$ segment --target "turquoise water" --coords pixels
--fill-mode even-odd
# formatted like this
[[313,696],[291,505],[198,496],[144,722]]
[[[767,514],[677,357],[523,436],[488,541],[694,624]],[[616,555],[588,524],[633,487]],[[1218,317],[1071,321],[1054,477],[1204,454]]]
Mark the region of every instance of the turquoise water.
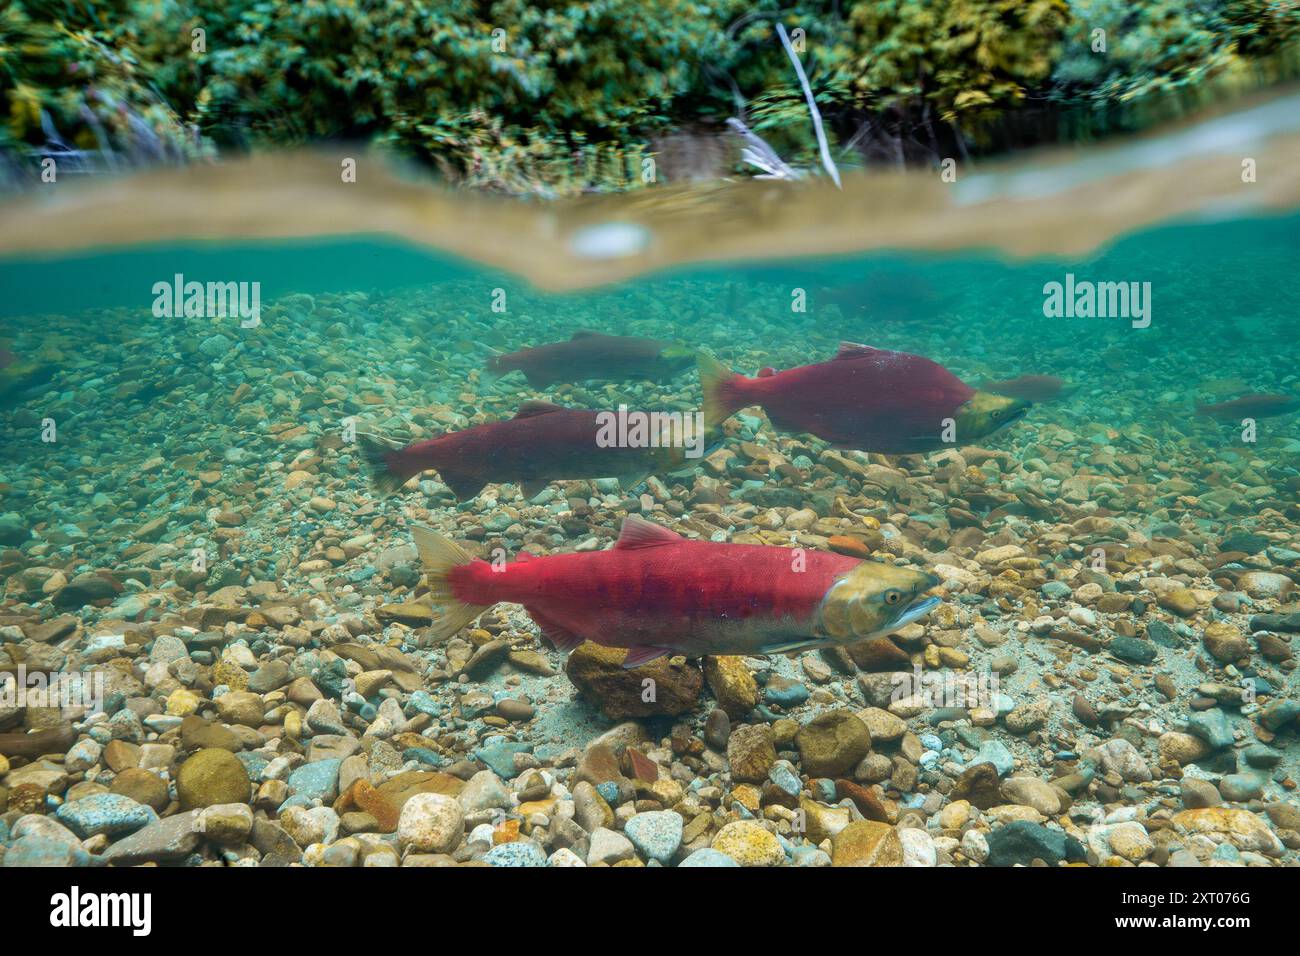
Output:
[[[257,793],[268,760],[289,752],[317,764],[369,734],[363,769],[374,784],[433,768],[460,782],[490,769],[511,792],[503,817],[519,823],[521,802],[572,799],[599,736],[629,718],[614,750],[624,769],[606,775],[599,799],[628,816],[673,808],[693,830],[665,858],[736,844],[763,780],[797,793],[762,797],[777,849],[762,861],[821,864],[855,851],[832,836],[863,815],[852,784],[873,788],[895,823],[912,814],[906,853],[970,866],[985,862],[977,844],[957,849],[967,829],[995,847],[1008,816],[941,817],[983,762],[1052,783],[1083,809],[1068,819],[1058,796],[1005,786],[998,800],[1075,839],[1094,864],[1118,853],[1096,829],[1115,806],[1194,813],[1181,779],[1200,778],[1274,835],[1287,829],[1259,808],[1285,799],[1300,764],[1293,644],[1300,561],[1300,414],[1232,421],[1195,414],[1196,407],[1255,394],[1299,396],[1300,213],[1266,218],[1174,224],[1122,238],[1086,260],[1010,260],[979,251],[702,265],[570,294],[544,294],[511,276],[387,240],[123,248],[80,257],[0,261],[1,344],[16,357],[0,375],[0,573],[5,581],[0,662],[131,674],[115,702],[147,718],[136,742],[183,739],[182,717],[246,727],[235,747]],[[476,497],[459,502],[431,467],[391,497],[379,494],[350,435],[354,425],[412,441],[511,417],[528,400],[588,409],[701,407],[695,371],[664,381],[573,382],[538,391],[514,374],[492,382],[483,372],[491,354],[563,340],[583,329],[680,341],[748,374],[828,360],[843,340],[929,357],[970,385],[1028,375],[1055,376],[1063,387],[1007,429],[935,453],[902,456],[832,449],[818,437],[777,429],[753,406],[727,420],[720,448],[688,470],[624,487],[602,475],[575,474],[525,498],[513,481],[491,481]],[[434,641],[410,525],[427,525],[482,556],[594,552],[611,545],[629,513],[669,526],[692,539],[828,550],[933,573],[943,581],[941,608],[870,645],[740,658],[734,684],[692,657],[648,663],[661,694],[639,704],[642,675],[578,652],[580,667],[549,645],[520,606],[501,604],[449,638]],[[1000,697],[984,712],[920,708],[881,692],[880,679],[913,669],[998,676]],[[156,314],[154,284],[186,280],[261,283],[258,323],[244,328],[237,316]],[[1076,281],[1150,284],[1143,316],[1044,316],[1045,285]],[[790,728],[870,709],[876,743],[829,760]],[[1179,837],[1140,851],[1162,864],[1178,853],[1294,862],[1295,846],[1196,842],[1192,817]],[[738,771],[747,740],[727,740],[727,725],[774,736],[757,777]],[[831,815],[811,834],[783,813],[800,793]],[[479,807],[448,852],[470,860],[488,852],[467,835],[476,823],[504,824]],[[255,691],[239,710],[216,666],[231,662]],[[76,784],[113,787],[117,774],[94,755]],[[626,747],[660,765],[660,780],[633,782]],[[545,857],[557,852],[556,830],[530,822],[523,832]],[[290,829],[303,778],[269,807]],[[68,618],[63,637],[36,642],[33,629]],[[314,799],[331,806],[340,787],[336,765],[333,778]],[[168,773],[176,775],[192,748],[181,746]],[[344,675],[372,693],[341,691]],[[1169,762],[1176,744],[1197,754]],[[313,694],[341,710],[322,715]],[[84,743],[94,722],[73,722]]]
[[[1055,374],[1084,386],[1091,399],[1103,398],[1107,379],[1139,377],[1192,398],[1201,384],[1238,373],[1253,392],[1285,391],[1293,382],[1295,264],[1300,257],[1300,217],[1290,216],[1164,227],[1121,239],[1096,255],[1084,259],[1012,260],[975,251],[960,255],[884,255],[699,266],[571,294],[536,293],[524,281],[428,250],[375,238],[238,246],[198,244],[120,249],[87,255],[0,260],[0,312],[19,355],[35,353],[53,326],[68,343],[98,341],[102,331],[124,336],[153,330],[161,340],[183,343],[184,336],[226,331],[220,322],[152,319],[153,285],[181,273],[189,280],[258,282],[267,304],[290,294],[410,295],[422,304],[400,317],[432,342],[467,319],[486,343],[500,350],[542,344],[542,328],[563,339],[579,327],[629,335],[646,331],[743,358],[768,356],[779,368],[819,360],[842,339],[916,352],[963,370],[1005,379],[1021,373]],[[1120,318],[1045,318],[1043,284],[1063,282],[1068,272],[1080,280],[1151,283],[1152,326],[1136,329]],[[495,288],[530,310],[527,319],[491,311]],[[1189,342],[1215,346],[1213,357],[1182,352]],[[803,312],[791,307],[797,290],[807,290]],[[1147,410],[1157,417],[1162,406],[1152,395]],[[1107,372],[1093,370],[1104,352]],[[1136,401],[1130,411],[1140,418],[1144,406]]]

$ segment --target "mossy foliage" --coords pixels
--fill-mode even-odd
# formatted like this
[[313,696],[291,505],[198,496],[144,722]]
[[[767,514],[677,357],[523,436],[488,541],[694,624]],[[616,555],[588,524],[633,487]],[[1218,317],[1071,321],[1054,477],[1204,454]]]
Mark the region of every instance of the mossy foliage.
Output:
[[294,144],[324,139],[375,141],[427,162],[452,179],[514,190],[636,186],[654,134],[686,124],[715,123],[738,111],[796,161],[811,157],[813,146],[804,99],[772,30],[777,17],[795,35],[821,110],[836,137],[839,154],[904,161],[1009,145],[1008,127],[1019,140],[1041,141],[1143,123],[1136,108],[1168,94],[1194,93],[1222,78],[1255,77],[1260,64],[1293,54],[1300,31],[1300,8],[1286,0],[975,0],[814,3],[665,0],[190,0],[10,0],[0,12],[0,83],[6,114],[0,145],[12,154],[67,149],[150,159],[191,158],[211,149]]

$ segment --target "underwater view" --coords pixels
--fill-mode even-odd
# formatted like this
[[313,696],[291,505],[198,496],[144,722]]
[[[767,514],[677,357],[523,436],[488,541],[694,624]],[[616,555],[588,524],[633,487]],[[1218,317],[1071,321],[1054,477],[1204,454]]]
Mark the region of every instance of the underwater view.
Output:
[[1265,83],[1196,113],[1070,142],[978,140],[950,167],[943,125],[933,158],[859,156],[825,165],[817,146],[837,88],[784,107],[814,124],[801,146],[736,132],[768,172],[596,189],[513,168],[503,183],[339,142],[225,145],[102,170],[103,142],[46,180],[10,125],[13,177],[0,209],[0,865],[106,871],[137,867],[845,867],[1282,869],[1300,864],[1300,167],[1300,92]]

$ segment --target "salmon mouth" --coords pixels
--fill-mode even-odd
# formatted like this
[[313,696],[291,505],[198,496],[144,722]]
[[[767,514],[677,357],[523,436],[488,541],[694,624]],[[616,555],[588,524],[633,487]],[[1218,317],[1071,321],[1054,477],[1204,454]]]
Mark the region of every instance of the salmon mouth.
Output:
[[1030,406],[1026,406],[1012,410],[1003,419],[997,420],[990,434],[1002,431],[1025,417],[1030,412]]
[[891,625],[892,629],[900,628],[915,621],[928,614],[942,602],[938,596],[923,596],[918,598],[906,607],[895,622]]

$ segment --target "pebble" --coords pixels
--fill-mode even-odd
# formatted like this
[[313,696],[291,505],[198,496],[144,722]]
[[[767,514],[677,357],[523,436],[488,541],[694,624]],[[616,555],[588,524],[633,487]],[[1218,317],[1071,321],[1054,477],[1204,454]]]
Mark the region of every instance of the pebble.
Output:
[[681,845],[683,831],[683,821],[680,815],[672,811],[650,811],[633,815],[624,825],[624,833],[643,858],[654,859],[666,864]]
[[1192,715],[1187,722],[1188,731],[1205,741],[1213,748],[1217,749],[1232,746],[1235,738],[1227,716],[1221,709],[1213,708]]
[[733,780],[742,783],[755,783],[764,781],[776,760],[776,751],[772,730],[769,724],[740,724],[732,730],[727,743],[727,758]]
[[801,763],[805,771],[813,776],[832,777],[843,775],[857,765],[871,751],[872,739],[866,724],[852,710],[840,709],[821,714],[802,726],[796,734],[794,742],[799,751]]
[[567,849],[558,850],[556,855],[565,854],[573,858],[573,862],[567,862],[564,856],[560,856],[557,863],[555,854],[549,861],[543,850],[536,844],[530,841],[515,841],[494,846],[484,857],[484,861],[495,867],[544,867],[548,865],[571,866],[584,864]]
[[717,852],[727,856],[743,867],[780,865],[785,859],[784,850],[774,834],[755,822],[742,820],[726,824],[713,838],[711,848]]
[[600,864],[611,865],[619,862],[633,859],[637,852],[632,842],[625,836],[617,831],[602,826],[591,833],[586,861],[588,866]]
[[230,751],[219,748],[206,748],[196,752],[180,766],[176,779],[177,796],[183,809],[202,808],[218,804],[239,803],[248,801],[251,784],[244,766]]
[[449,853],[458,846],[464,833],[464,815],[460,805],[455,798],[440,793],[416,793],[408,799],[402,809],[396,832],[397,841],[402,850],[420,853]]
[[680,867],[737,867],[741,865],[736,859],[729,855],[712,848],[703,848],[694,851],[679,864]]
[[1040,859],[1052,866],[1066,860],[1082,860],[1084,856],[1083,848],[1076,840],[1059,831],[1028,821],[1012,821],[990,832],[987,838],[988,848],[987,865],[997,867],[1020,865],[1029,866],[1034,859]]
[[328,801],[337,796],[337,786],[342,758],[333,758],[320,760],[304,764],[290,773],[286,781],[291,794],[312,801]]
[[57,819],[84,840],[102,834],[115,837],[132,833],[158,820],[158,815],[153,809],[119,794],[102,793],[68,802],[58,808]]
[[340,826],[339,815],[331,807],[316,807],[288,806],[279,814],[279,822],[286,832],[299,846],[306,847],[312,844],[332,843],[337,838]]
[[1263,780],[1253,774],[1235,774],[1227,774],[1219,780],[1218,789],[1224,799],[1230,802],[1245,802],[1261,797],[1263,790]]
[[934,840],[927,831],[916,828],[903,828],[898,831],[898,837],[902,845],[903,857],[903,865],[914,867],[933,867],[937,865],[937,851]]
[[881,822],[862,820],[850,823],[837,833],[832,840],[832,866],[837,867],[890,867],[904,865],[904,847],[899,831]]

